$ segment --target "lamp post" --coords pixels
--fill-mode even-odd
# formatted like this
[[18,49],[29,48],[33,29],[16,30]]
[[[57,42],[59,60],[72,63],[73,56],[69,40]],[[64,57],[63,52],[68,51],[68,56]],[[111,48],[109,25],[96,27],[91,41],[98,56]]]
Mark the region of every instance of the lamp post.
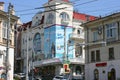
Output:
[[7,33],[7,39],[6,52],[6,80],[9,80],[8,75],[9,65],[8,60],[9,62],[9,36],[10,30],[9,32],[10,24],[10,20],[11,22],[10,17],[10,12],[12,7],[11,3],[9,3],[8,10],[8,20]]

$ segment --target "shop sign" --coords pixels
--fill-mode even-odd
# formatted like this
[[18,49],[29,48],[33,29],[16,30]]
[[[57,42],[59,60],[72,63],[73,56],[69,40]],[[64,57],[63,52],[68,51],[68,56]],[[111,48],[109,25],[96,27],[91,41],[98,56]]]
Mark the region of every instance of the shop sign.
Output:
[[105,63],[98,63],[97,62],[96,67],[103,67],[107,66],[107,65],[106,61]]

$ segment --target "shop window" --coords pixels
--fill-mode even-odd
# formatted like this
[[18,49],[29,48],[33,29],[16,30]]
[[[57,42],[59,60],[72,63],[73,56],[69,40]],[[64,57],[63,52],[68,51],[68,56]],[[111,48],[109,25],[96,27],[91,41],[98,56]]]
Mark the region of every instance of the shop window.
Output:
[[99,72],[96,68],[94,71],[94,80],[99,80]]

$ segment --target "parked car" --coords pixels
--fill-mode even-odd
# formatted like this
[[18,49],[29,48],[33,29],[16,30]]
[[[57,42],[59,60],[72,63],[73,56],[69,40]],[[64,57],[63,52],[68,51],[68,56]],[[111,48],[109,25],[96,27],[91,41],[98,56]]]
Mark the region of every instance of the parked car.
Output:
[[59,75],[57,76],[56,76],[52,79],[55,80],[71,80],[70,75]]
[[41,76],[37,76],[36,75],[35,80],[42,80],[42,77]]
[[18,74],[14,74],[14,78],[16,79],[25,80],[25,73],[16,73]]

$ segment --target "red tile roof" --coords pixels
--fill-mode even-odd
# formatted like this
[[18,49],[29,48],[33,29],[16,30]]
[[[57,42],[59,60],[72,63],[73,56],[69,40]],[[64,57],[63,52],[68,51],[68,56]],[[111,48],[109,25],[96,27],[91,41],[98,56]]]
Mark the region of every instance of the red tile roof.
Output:
[[73,12],[73,19],[81,20],[86,21],[87,21],[87,16],[91,22],[92,19],[93,20],[95,20],[97,17],[85,14],[76,12]]

